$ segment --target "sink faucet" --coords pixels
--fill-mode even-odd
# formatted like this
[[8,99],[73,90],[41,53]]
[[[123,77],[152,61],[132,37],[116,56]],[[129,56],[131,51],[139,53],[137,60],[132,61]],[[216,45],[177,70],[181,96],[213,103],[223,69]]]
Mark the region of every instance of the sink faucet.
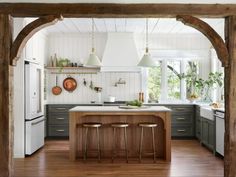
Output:
[[126,82],[125,80],[122,80],[122,78],[118,78],[120,79],[116,82],[115,82],[114,86],[117,87],[119,83],[120,84],[124,84],[125,86]]

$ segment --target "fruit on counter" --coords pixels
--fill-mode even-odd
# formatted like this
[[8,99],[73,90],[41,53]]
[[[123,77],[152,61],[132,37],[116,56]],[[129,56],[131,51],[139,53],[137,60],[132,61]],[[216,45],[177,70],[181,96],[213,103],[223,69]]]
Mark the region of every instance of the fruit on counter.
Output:
[[134,101],[129,101],[125,104],[128,106],[136,106],[141,107],[142,106],[142,102],[138,100],[132,100]]
[[214,108],[219,108],[223,106],[219,103],[217,102],[213,102],[215,103],[211,103],[210,106],[212,106]]

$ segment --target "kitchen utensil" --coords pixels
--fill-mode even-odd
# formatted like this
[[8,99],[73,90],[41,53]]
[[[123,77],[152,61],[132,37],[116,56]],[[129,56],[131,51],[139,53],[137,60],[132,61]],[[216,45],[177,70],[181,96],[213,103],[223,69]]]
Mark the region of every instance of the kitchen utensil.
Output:
[[92,89],[94,89],[93,82],[92,80],[90,83],[90,87],[89,85],[90,89],[94,90]]
[[60,95],[62,91],[61,86],[60,88],[57,84],[58,84],[58,76],[56,76],[56,86],[55,85],[52,89],[52,93],[55,95]]
[[77,87],[77,83],[75,79],[70,76],[68,76],[65,80],[64,78],[63,85],[64,89],[68,91],[69,92],[73,92]]
[[83,82],[84,86],[87,86],[87,82],[84,77]]

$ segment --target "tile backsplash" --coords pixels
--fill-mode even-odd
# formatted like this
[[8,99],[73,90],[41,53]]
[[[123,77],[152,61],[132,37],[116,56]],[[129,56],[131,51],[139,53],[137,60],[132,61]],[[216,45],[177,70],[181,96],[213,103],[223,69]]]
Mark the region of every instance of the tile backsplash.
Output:
[[[116,72],[112,72],[92,74],[75,74],[69,75],[77,80],[77,88],[72,92],[66,91],[63,87],[63,80],[69,76],[64,74],[58,74],[58,84],[63,90],[61,94],[56,96],[52,94],[51,90],[54,85],[55,87],[56,81],[56,74],[51,74],[49,69],[46,74],[46,85],[47,99],[47,103],[52,104],[70,104],[89,103],[92,101],[98,102],[99,98],[98,93],[89,87],[91,80],[94,86],[102,87],[102,91],[101,93],[102,97],[102,101],[108,101],[109,96],[114,96],[117,101],[126,101],[136,99],[138,98],[138,94],[141,89],[141,74],[139,73]],[[125,84],[118,84],[116,87],[115,84],[120,78],[125,81]],[[85,79],[87,83],[86,87],[83,83],[84,79]]]

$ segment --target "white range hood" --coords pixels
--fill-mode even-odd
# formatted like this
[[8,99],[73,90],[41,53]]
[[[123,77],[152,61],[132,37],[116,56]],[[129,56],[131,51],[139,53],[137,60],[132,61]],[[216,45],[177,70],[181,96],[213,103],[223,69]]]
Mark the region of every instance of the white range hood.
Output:
[[140,72],[141,68],[137,66],[139,59],[136,46],[135,43],[133,33],[108,33],[107,43],[106,44],[102,60],[102,64],[101,71],[106,72]]

